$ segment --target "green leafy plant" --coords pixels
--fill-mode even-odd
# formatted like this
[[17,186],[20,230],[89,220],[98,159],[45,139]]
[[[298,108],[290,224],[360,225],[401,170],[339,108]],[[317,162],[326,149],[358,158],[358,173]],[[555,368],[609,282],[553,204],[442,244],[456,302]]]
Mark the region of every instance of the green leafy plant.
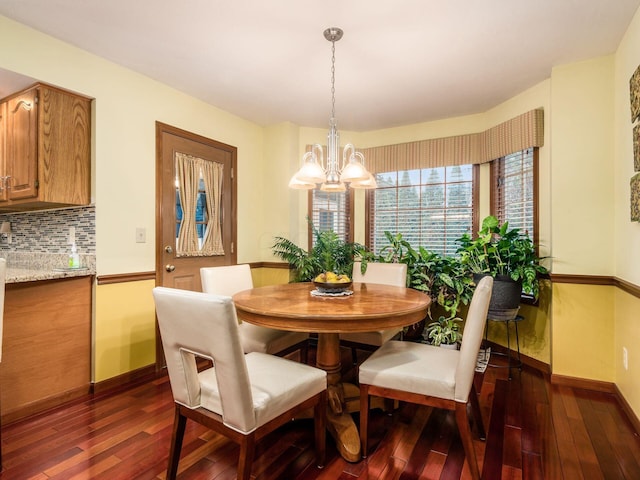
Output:
[[364,261],[368,258],[366,249],[363,245],[352,242],[344,242],[333,230],[320,231],[312,225],[312,233],[315,237],[315,245],[309,252],[284,237],[276,237],[272,250],[274,255],[290,264],[294,269],[294,282],[311,281],[319,274],[323,272],[333,272],[337,274],[345,274],[351,276],[354,259],[360,259]]
[[[473,282],[457,258],[444,256],[421,247],[414,248],[400,233],[393,234],[385,230],[384,234],[388,241],[387,245],[382,247],[376,261],[389,263],[394,262],[407,264],[408,286],[415,289],[429,294],[433,302],[442,307],[451,319],[456,316],[462,304],[468,305],[473,293]],[[432,311],[430,307],[429,314],[430,319]]]
[[453,345],[461,342],[462,338],[461,325],[462,320],[457,317],[448,317],[440,316],[438,320],[433,322],[429,323],[426,329],[426,339],[428,339],[432,345],[439,346],[442,344],[449,345]]
[[458,251],[462,265],[471,273],[508,276],[513,280],[522,284],[522,291],[537,299],[539,294],[539,285],[538,274],[548,274],[548,269],[541,264],[542,258],[537,255],[535,245],[528,235],[520,233],[519,228],[509,229],[508,221],[500,225],[496,217],[488,216],[483,220],[482,225],[477,237],[473,239],[466,233],[456,241],[460,244]]
[[[410,265],[410,286],[417,290],[423,291],[431,296],[432,300],[448,314],[448,318],[452,318],[457,315],[462,305],[468,305],[473,295],[473,280],[466,272],[457,257],[445,256],[429,251],[423,247],[419,247],[417,251],[412,248],[408,253],[414,258]],[[428,315],[431,319],[431,308]]]
[[392,234],[390,231],[384,231],[385,238],[387,239],[388,244],[382,247],[378,256],[378,261],[386,263],[405,263],[409,264],[413,261],[414,257],[412,254],[413,249],[408,241],[404,240],[401,233]]

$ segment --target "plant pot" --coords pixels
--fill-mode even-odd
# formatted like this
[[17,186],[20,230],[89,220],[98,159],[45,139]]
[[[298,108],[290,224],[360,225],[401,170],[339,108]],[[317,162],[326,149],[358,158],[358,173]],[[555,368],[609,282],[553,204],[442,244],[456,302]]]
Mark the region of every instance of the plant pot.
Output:
[[425,327],[425,321],[424,319],[420,321],[407,327],[404,332],[403,337],[406,340],[414,341],[422,338]]
[[[496,315],[505,316],[510,315],[519,308],[522,291],[522,284],[513,280],[508,275],[495,275],[494,280],[492,294],[489,307],[489,313],[492,318]],[[474,274],[474,282],[477,284],[484,275],[480,274]],[[515,317],[515,312],[514,314],[511,318]]]
[[441,343],[439,346],[439,347],[452,350],[456,350],[458,349],[458,345],[457,343],[453,344],[447,344]]

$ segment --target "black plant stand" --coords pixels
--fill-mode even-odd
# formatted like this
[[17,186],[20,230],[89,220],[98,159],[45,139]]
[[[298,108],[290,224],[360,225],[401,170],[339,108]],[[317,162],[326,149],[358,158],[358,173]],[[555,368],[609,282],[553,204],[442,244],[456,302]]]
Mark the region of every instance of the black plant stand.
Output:
[[[489,363],[489,365],[500,368],[508,368],[508,377],[510,381],[512,377],[511,374],[512,364],[513,362],[513,368],[518,368],[521,372],[522,366],[519,343],[518,323],[524,319],[524,316],[518,314],[518,309],[502,312],[494,312],[490,311],[487,317],[487,327],[489,321],[500,322],[504,324],[506,328],[507,338],[507,353],[495,352],[496,355],[502,355],[507,357],[507,365],[498,365]],[[513,358],[510,346],[510,331],[509,324],[513,323],[515,327],[517,354],[517,358]],[[488,328],[485,328],[485,344],[487,339]]]

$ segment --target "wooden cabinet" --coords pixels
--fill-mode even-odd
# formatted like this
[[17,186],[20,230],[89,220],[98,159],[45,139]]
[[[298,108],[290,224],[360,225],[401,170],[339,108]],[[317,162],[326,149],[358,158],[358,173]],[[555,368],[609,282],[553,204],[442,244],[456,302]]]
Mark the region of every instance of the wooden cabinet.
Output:
[[91,334],[92,276],[65,279],[6,284],[3,353],[0,365],[0,399],[2,422],[4,424],[38,413],[89,393],[91,377]]
[[91,158],[91,99],[46,84],[36,84],[28,89],[5,98],[0,106],[0,127],[4,140],[0,142],[0,148],[3,152],[0,156],[0,211],[18,211],[90,204]]

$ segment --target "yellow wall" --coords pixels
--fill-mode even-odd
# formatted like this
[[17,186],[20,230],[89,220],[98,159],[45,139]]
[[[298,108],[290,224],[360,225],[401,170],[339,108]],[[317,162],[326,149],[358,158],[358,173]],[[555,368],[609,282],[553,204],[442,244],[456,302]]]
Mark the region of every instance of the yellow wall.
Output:
[[96,286],[95,308],[97,321],[93,333],[96,340],[94,347],[94,368],[93,381],[98,382],[155,363],[155,312],[151,291],[155,284],[155,280],[149,280]]
[[552,339],[552,365],[554,374],[565,376],[609,382],[614,382],[614,371],[613,358],[615,321],[613,316],[615,287],[611,286],[554,283],[553,291],[552,316],[553,320]]
[[[614,217],[613,137],[614,58],[609,56],[554,68],[551,78],[551,151],[552,161],[551,182],[552,250],[554,274],[613,275],[613,221]],[[553,290],[552,313],[552,369],[554,374],[610,382],[614,382],[613,351],[614,320],[613,287],[588,285],[555,284]]]
[[256,269],[252,269],[252,274],[254,286],[258,287],[270,285],[285,284],[290,282],[290,272],[288,269],[278,268],[258,268]]
[[[615,145],[614,180],[615,184],[614,191],[615,213],[614,228],[615,276],[637,286],[640,282],[640,223],[630,221],[629,194],[629,179],[634,173],[632,127],[630,119],[629,80],[634,71],[640,67],[640,11],[638,9],[615,55],[615,97],[614,102],[615,118],[614,131]],[[632,409],[640,418],[640,347],[640,299],[618,289],[614,295],[615,307],[615,322],[613,362],[615,370],[614,381]],[[622,367],[622,347],[628,348],[628,371]]]
[[610,275],[614,273],[613,263],[614,189],[614,152],[613,148],[614,118],[613,100],[614,96],[614,65],[613,56],[609,56],[555,68],[551,77],[551,140],[552,169],[551,174],[551,200],[553,273]]
[[[630,221],[630,187],[629,182],[634,173],[632,128],[630,117],[629,81],[633,73],[640,65],[640,8],[633,19],[628,30],[621,43],[615,57],[615,97],[614,101],[615,121],[614,127],[615,149],[615,160],[613,167],[615,185],[614,192],[615,212],[614,233],[615,243],[614,247],[616,276],[636,285],[640,285],[640,223]],[[635,125],[640,124],[638,120]]]
[[[521,305],[519,313],[524,317],[518,324],[518,335],[521,354],[551,366],[551,309],[552,289],[550,281],[544,281],[541,285],[540,297],[537,306],[529,305]],[[491,341],[503,346],[507,347],[507,334],[504,322],[489,321],[487,325],[487,338]],[[516,338],[514,324],[510,325],[510,347],[515,353],[516,349]]]
[[[640,312],[640,299],[620,289],[616,289],[614,297],[615,307],[614,353],[615,383],[638,417],[640,414],[640,384],[638,372],[640,372],[640,324],[638,312]],[[622,351],[623,347],[627,349],[628,355],[628,369],[624,369]]]

